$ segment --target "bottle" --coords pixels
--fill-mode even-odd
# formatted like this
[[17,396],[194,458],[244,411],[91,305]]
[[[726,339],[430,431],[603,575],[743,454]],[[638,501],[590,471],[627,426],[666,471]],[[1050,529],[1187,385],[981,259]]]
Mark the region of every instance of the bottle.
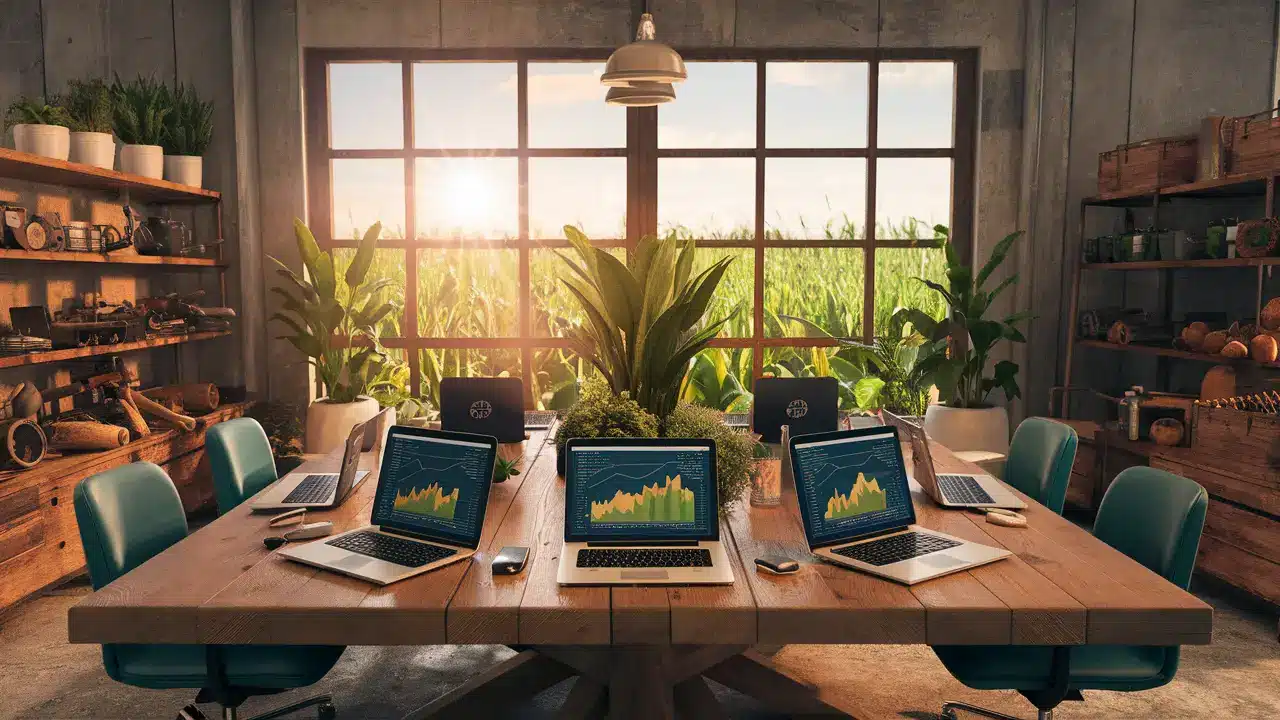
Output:
[[1137,394],[1133,389],[1125,392],[1123,401],[1126,409],[1126,420],[1127,436],[1130,441],[1138,441],[1139,437],[1139,399]]

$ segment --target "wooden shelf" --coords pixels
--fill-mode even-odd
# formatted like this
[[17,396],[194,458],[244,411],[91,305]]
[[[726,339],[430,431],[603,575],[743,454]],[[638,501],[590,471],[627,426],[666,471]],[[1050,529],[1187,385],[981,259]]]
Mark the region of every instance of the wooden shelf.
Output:
[[1136,261],[1101,263],[1082,263],[1081,268],[1085,270],[1141,270],[1234,268],[1280,265],[1280,257],[1264,257],[1244,258],[1235,258],[1156,261]]
[[1221,178],[1166,187],[1155,191],[1106,193],[1086,198],[1082,202],[1087,205],[1122,207],[1145,206],[1153,205],[1157,197],[1164,198],[1182,197],[1191,198],[1261,197],[1265,195],[1268,178],[1280,177],[1280,169],[1253,173],[1226,176]]
[[29,251],[18,249],[0,249],[0,260],[5,261],[93,263],[125,265],[171,266],[176,267],[226,267],[213,258],[198,258],[175,256],[156,256],[140,255],[135,252],[119,251],[110,254],[86,252],[54,251]]
[[69,162],[0,148],[0,177],[24,181],[108,192],[129,192],[131,201],[147,203],[207,203],[220,201],[220,193],[210,190]]
[[1221,364],[1250,364],[1273,369],[1280,369],[1280,363],[1260,363],[1247,358],[1230,358],[1217,354],[1199,353],[1180,350],[1170,347],[1136,344],[1119,344],[1106,341],[1089,339],[1079,339],[1075,342],[1082,347],[1090,347],[1122,352],[1132,352],[1151,355],[1177,358],[1202,362]]
[[160,337],[131,342],[38,352],[15,355],[0,356],[0,369],[52,363],[89,357],[139,351],[153,348],[208,340],[228,336],[230,331],[193,332],[185,335]]

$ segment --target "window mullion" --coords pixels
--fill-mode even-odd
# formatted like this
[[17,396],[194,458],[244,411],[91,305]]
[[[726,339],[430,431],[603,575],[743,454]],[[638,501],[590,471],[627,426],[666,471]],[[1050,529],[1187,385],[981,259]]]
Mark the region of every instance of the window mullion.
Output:
[[763,369],[764,301],[765,227],[765,175],[766,69],[764,61],[757,61],[757,84],[755,162],[754,251],[753,255],[752,336],[753,344],[752,357],[753,377],[761,377]]
[[870,343],[874,337],[875,299],[876,208],[878,165],[877,159],[878,147],[879,58],[875,57],[870,61],[868,81],[868,143],[866,192],[864,230],[867,241],[864,257],[863,342]]
[[533,361],[531,309],[532,305],[531,289],[529,205],[528,61],[522,60],[517,63],[518,181],[518,231],[519,237],[518,280],[519,290],[518,301],[521,375],[526,395],[526,405],[533,407],[533,393],[532,371]]
[[406,243],[404,251],[405,259],[404,320],[401,335],[408,339],[410,347],[406,351],[406,360],[409,364],[410,395],[420,396],[421,388],[420,353],[413,348],[413,340],[419,337],[417,251],[415,244],[417,236],[415,177],[415,162],[412,151],[414,146],[413,69],[413,63],[405,60],[402,65],[402,96],[404,152],[405,221]]

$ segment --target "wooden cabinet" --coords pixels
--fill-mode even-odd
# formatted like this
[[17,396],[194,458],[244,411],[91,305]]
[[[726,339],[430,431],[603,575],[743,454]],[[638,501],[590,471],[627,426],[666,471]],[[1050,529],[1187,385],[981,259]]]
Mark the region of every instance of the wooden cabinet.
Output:
[[177,486],[186,511],[190,513],[213,501],[212,479],[204,449],[205,431],[209,425],[243,415],[249,403],[237,403],[224,406],[202,418],[196,431],[191,433],[159,432],[118,449],[103,452],[72,454],[50,458],[31,470],[0,473],[0,612],[17,601],[50,585],[84,571],[85,559],[75,516],[73,495],[76,484],[88,476],[129,462],[146,461],[156,463],[166,470]]

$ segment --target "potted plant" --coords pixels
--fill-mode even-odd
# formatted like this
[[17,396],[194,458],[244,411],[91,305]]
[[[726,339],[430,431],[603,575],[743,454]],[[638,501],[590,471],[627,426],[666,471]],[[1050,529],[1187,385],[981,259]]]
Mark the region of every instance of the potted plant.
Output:
[[571,225],[563,229],[577,258],[567,253],[558,253],[570,271],[560,278],[582,306],[588,319],[585,326],[567,328],[568,336],[580,356],[589,358],[616,394],[625,393],[658,418],[664,418],[675,408],[689,361],[711,341],[732,315],[717,321],[703,322],[709,302],[733,257],[723,258],[697,274],[692,272],[695,250],[694,242],[678,240],[673,233],[662,239],[647,236],[639,240],[626,265],[603,249],[593,247],[586,235]]
[[70,144],[70,161],[110,170],[115,168],[115,142],[113,136],[113,107],[110,87],[101,79],[70,81],[65,98],[65,105],[71,121]]
[[21,96],[9,106],[6,115],[6,127],[13,129],[15,149],[19,151],[65,161],[69,157],[71,119],[58,98],[32,100]]
[[496,458],[492,481],[493,483],[501,483],[512,477],[520,475],[521,471],[522,458]]
[[164,150],[164,175],[166,180],[195,187],[202,187],[202,157],[209,147],[212,137],[213,124],[212,120],[213,106],[211,102],[202,101],[192,86],[181,83],[171,97],[171,111],[166,115],[162,143]]
[[742,497],[750,485],[754,467],[752,446],[756,444],[748,434],[733,429],[724,423],[722,413],[714,409],[680,402],[664,420],[661,435],[670,438],[701,438],[713,440],[715,446],[718,502],[721,515],[725,515]]
[[920,280],[943,297],[950,309],[949,317],[939,322],[918,310],[907,310],[905,316],[922,335],[934,343],[950,340],[950,350],[934,362],[933,373],[942,403],[929,406],[925,415],[924,429],[942,444],[956,450],[979,450],[1007,453],[1009,438],[1008,416],[1005,407],[989,403],[989,397],[998,387],[1009,401],[1021,395],[1016,379],[1019,366],[1008,359],[990,364],[991,351],[1002,341],[1019,342],[1027,341],[1017,326],[1031,316],[1027,312],[1014,313],[996,321],[985,317],[999,294],[1019,280],[1015,273],[989,289],[986,285],[1022,232],[1011,233],[994,246],[987,261],[975,276],[971,268],[961,263],[955,253],[945,226],[939,226],[935,229],[945,239],[947,287],[929,280]]
[[279,275],[288,281],[285,287],[271,288],[281,301],[281,310],[270,317],[289,329],[283,337],[307,357],[307,363],[314,368],[326,394],[307,407],[305,445],[307,453],[326,453],[342,445],[354,424],[368,420],[380,411],[378,402],[367,394],[387,357],[379,341],[379,323],[400,306],[384,296],[393,282],[390,278],[368,279],[381,224],[376,222],[365,234],[345,274],[346,291],[340,291],[332,254],[320,250],[312,233],[301,220],[294,219],[296,242],[306,273],[302,277],[273,256]]
[[165,121],[171,111],[168,89],[154,78],[139,76],[132,82],[125,83],[117,76],[112,86],[113,112],[113,124],[116,134],[124,144],[120,156],[120,168],[122,172],[135,174],[150,178],[159,179],[163,178],[164,151],[161,145],[164,135]]
[[275,461],[277,477],[281,477],[300,466],[303,461],[300,441],[303,434],[303,429],[300,408],[291,403],[272,401],[256,402],[245,415],[258,421],[268,438]]
[[658,418],[644,409],[626,394],[615,394],[606,382],[595,379],[584,383],[581,394],[577,402],[567,410],[558,424],[555,438],[557,454],[557,470],[560,475],[564,474],[565,445],[570,438],[617,437],[658,437]]
[[874,338],[871,344],[848,340],[842,340],[852,358],[860,363],[867,373],[854,383],[853,392],[858,408],[865,411],[887,410],[895,414],[905,416],[924,416],[929,405],[935,370],[939,363],[946,361],[947,339],[928,340],[909,322],[910,310],[902,307],[892,315],[887,333]]

